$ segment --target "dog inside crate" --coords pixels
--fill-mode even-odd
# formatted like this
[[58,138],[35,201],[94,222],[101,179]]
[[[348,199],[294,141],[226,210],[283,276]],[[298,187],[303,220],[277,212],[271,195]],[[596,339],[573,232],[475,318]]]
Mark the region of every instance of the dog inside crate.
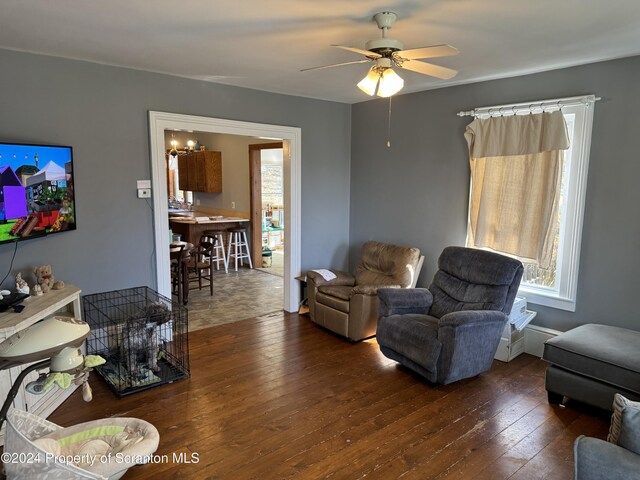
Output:
[[164,342],[171,339],[172,315],[168,308],[164,304],[158,303],[145,306],[136,317],[125,318],[120,321],[108,325],[107,330],[109,341],[109,354],[107,362],[102,368],[102,372],[113,385],[121,389],[156,383],[163,380],[157,375],[161,372],[157,361],[162,357]]

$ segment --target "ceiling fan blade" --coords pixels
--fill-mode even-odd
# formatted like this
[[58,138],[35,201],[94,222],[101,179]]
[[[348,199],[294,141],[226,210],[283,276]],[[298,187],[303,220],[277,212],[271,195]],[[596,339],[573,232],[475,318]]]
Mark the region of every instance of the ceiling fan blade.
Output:
[[416,60],[407,60],[409,61],[402,62],[400,66],[405,69],[419,73],[435,77],[441,79],[450,79],[457,75],[457,71],[452,69]]
[[400,57],[409,60],[417,59],[432,58],[451,56],[459,54],[459,50],[450,45],[445,44],[443,45],[438,45],[426,47],[404,50],[396,53]]
[[381,55],[371,51],[350,47],[338,45],[330,45],[333,47],[339,48],[344,50],[349,51],[363,55],[370,58],[376,59],[381,57]]
[[301,72],[329,68],[337,67],[347,65],[353,64],[357,64],[370,62],[374,59],[367,59],[369,58],[355,61],[341,63],[322,66],[317,67],[313,67],[300,70]]

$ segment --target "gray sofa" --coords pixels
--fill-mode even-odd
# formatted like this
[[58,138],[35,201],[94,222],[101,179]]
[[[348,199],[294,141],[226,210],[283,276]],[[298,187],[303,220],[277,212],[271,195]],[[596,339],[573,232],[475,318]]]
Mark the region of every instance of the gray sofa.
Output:
[[640,455],[612,443],[591,437],[579,436],[574,444],[574,463],[575,480],[640,480]]
[[438,270],[429,289],[378,289],[380,319],[377,332],[377,341],[383,354],[420,374],[431,382],[446,384],[465,378],[475,376],[490,368],[523,274],[523,265],[517,260],[491,252],[463,247],[446,247],[438,259]]
[[576,480],[640,480],[640,404],[616,393],[611,408],[613,412],[607,441],[583,436],[578,437],[574,443],[574,468]]

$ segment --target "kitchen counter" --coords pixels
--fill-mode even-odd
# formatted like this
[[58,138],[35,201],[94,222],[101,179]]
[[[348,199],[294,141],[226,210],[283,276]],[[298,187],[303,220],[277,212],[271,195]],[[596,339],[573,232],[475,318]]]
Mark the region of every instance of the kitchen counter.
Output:
[[199,217],[193,216],[195,217],[177,218],[170,218],[171,222],[181,223],[188,224],[216,224],[234,222],[249,222],[249,219],[238,217],[228,217],[218,216],[204,217],[206,216]]
[[242,226],[248,229],[250,220],[248,218],[234,217],[218,217],[214,216],[208,217],[202,216],[200,221],[198,217],[182,218],[170,218],[170,222],[172,233],[182,235],[183,240],[190,243],[198,244],[201,236],[205,230],[216,229],[225,229]]
[[183,209],[177,209],[169,208],[167,213],[171,216],[175,216],[188,217],[194,216],[195,212],[193,210]]

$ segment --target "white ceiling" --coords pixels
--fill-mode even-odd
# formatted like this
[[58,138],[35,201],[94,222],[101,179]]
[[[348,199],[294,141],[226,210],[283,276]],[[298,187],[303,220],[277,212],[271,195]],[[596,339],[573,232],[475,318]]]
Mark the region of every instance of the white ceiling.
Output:
[[459,70],[458,76],[446,82],[404,70],[400,71],[405,80],[404,93],[493,78],[505,77],[640,54],[640,0],[390,0],[390,4],[369,0],[118,0],[98,1],[76,0],[0,0],[0,48],[14,49],[158,72],[281,93],[351,103],[370,99],[354,85],[368,72],[368,63],[312,72],[299,72],[304,68],[361,59],[358,55],[330,47],[335,44],[364,48],[365,42],[381,35],[371,17],[378,11],[389,10],[398,13],[398,20],[389,35],[402,41],[407,49],[446,43],[456,46],[462,52],[458,56],[433,60],[438,64]]

